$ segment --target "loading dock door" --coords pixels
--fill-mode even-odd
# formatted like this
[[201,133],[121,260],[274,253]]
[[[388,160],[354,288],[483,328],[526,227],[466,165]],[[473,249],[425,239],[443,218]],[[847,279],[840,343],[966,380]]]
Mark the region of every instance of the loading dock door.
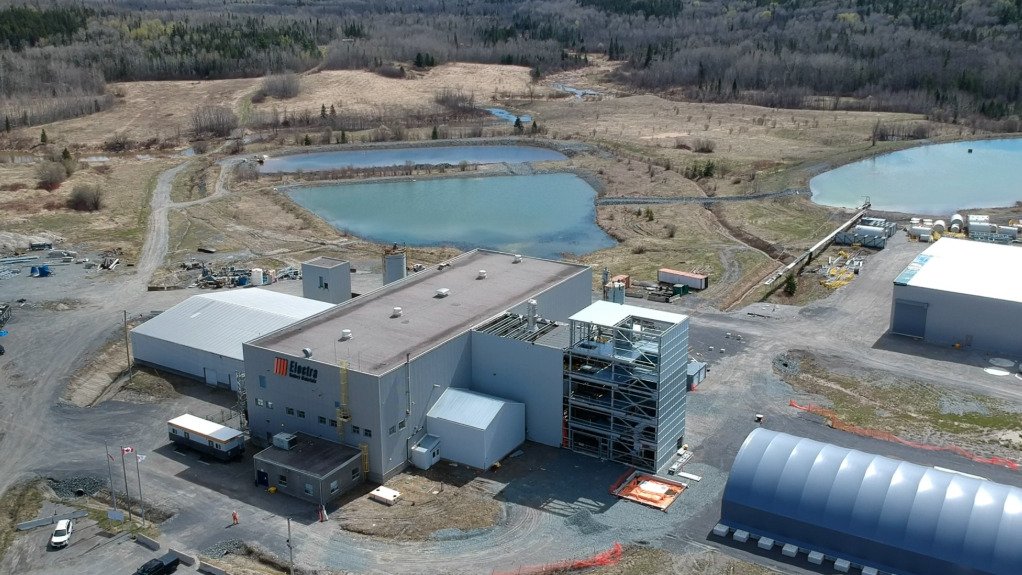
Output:
[[892,333],[918,338],[924,338],[927,315],[928,304],[926,303],[907,300],[896,300],[895,305],[891,328]]

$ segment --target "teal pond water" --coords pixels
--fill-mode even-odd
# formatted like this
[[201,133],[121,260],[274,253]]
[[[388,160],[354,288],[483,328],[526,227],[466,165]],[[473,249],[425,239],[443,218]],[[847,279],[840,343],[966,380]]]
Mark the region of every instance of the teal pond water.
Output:
[[566,156],[552,149],[523,145],[480,145],[476,146],[432,146],[407,148],[381,148],[357,150],[346,150],[298,154],[268,158],[259,170],[264,173],[325,171],[350,167],[355,168],[401,166],[409,162],[416,165],[456,165],[463,161],[472,164],[501,163],[518,163],[565,160]]
[[338,229],[377,243],[395,243],[413,246],[451,245],[464,250],[481,247],[545,258],[557,258],[563,253],[584,254],[615,245],[615,241],[595,224],[595,189],[574,174],[554,173],[513,176],[467,177],[294,187],[286,190],[293,201],[319,216]]
[[814,202],[828,206],[854,207],[862,204],[864,197],[869,196],[873,209],[924,215],[949,215],[963,209],[1011,206],[1022,199],[1022,139],[998,139],[922,146],[879,156],[847,165],[816,176],[810,182]]

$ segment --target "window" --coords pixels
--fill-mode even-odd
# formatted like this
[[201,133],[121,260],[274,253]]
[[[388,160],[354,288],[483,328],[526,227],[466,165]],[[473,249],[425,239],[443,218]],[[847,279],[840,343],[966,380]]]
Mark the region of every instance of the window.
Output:
[[338,480],[334,480],[329,484],[331,494],[336,493],[339,489],[339,484]]
[[304,419],[306,416],[305,412],[301,410],[300,409],[297,413],[297,416]]
[[304,490],[305,494],[309,495],[313,495],[313,485],[310,483],[306,483],[304,487]]
[[364,436],[367,437],[372,437],[372,433],[371,429],[366,428],[365,430],[364,428]]
[[286,414],[289,415],[293,415],[295,414],[294,409],[290,407],[286,407]]
[[278,476],[278,485],[283,486],[287,486],[287,476],[282,474]]
[[262,375],[258,376],[259,383],[259,387],[262,388],[266,388],[267,384],[266,377]]
[[208,446],[213,447],[215,445],[214,442],[215,441],[209,440],[207,441],[208,445]]
[[337,427],[337,421],[333,419],[330,419],[329,422],[330,427]]
[[432,453],[434,458],[440,457],[439,456],[439,449],[435,449]]
[[322,424],[326,424],[327,422],[325,417],[321,416],[319,416],[318,419],[318,423]]
[[184,438],[189,440],[190,436],[189,432],[185,431],[184,434]]
[[360,469],[356,467],[352,469],[351,473],[351,477],[353,480],[357,480],[360,476]]
[[351,429],[353,434],[359,434],[361,430],[360,430],[359,426],[353,425],[352,425]]
[[398,429],[401,430],[405,429],[406,427],[406,420],[401,420],[398,424]]
[[265,402],[264,400],[260,398],[256,398],[255,403],[256,401],[256,405],[261,407],[265,406]]
[[178,430],[175,428],[171,428],[171,433],[175,435],[179,434],[178,433]]
[[397,430],[396,426],[390,426],[388,433],[389,435],[393,435],[395,434]]
[[329,289],[328,286],[328,282],[325,282],[323,276],[319,276],[319,289]]
[[214,444],[215,449],[220,450],[222,450],[222,446],[219,444]]

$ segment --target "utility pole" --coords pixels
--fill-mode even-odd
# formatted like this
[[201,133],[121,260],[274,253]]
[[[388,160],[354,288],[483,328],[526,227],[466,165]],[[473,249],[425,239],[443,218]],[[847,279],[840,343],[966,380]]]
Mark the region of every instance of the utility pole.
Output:
[[122,473],[123,471],[124,482],[126,493],[125,495],[126,499],[126,508],[128,512],[129,522],[132,521],[132,516],[130,506],[130,498],[128,495],[128,483],[127,479],[125,461],[124,462],[125,447],[121,445]]
[[140,475],[140,468],[139,466],[142,459],[142,456],[137,453],[134,453],[136,461],[136,468],[138,483],[142,526],[145,527],[145,513],[144,502],[142,494],[142,485]]
[[129,384],[132,380],[132,366],[129,343],[129,337],[127,319],[127,310],[123,310],[123,318],[124,334],[126,350],[127,367],[129,379]]
[[113,458],[110,454],[108,444],[104,442],[107,458],[110,491],[112,502],[113,509],[116,511],[117,509],[117,505],[115,489],[113,484],[112,475],[112,464]]
[[287,539],[287,546],[289,550],[289,575],[294,575],[294,569],[293,548],[291,536],[291,519],[289,516],[287,519],[288,536]]

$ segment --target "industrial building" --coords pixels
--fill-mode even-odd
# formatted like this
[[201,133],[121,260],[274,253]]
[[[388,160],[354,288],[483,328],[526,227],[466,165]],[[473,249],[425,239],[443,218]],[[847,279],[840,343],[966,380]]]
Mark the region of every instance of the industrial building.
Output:
[[241,344],[331,308],[333,304],[256,288],[209,293],[193,296],[133,329],[130,334],[132,353],[136,362],[204,381],[208,384],[238,389],[237,375],[245,371]]
[[718,537],[730,534],[737,541],[758,540],[757,547],[769,550],[779,546],[781,553],[792,558],[803,552],[812,564],[831,560],[836,571],[847,572],[854,567],[866,575],[882,572],[903,575],[927,575],[949,573],[968,575],[1016,575],[1022,572],[1022,549],[1017,540],[1022,530],[1022,489],[974,477],[931,468],[759,428],[748,436],[735,459],[723,495],[720,524],[713,530]]
[[890,329],[892,333],[921,339],[938,344],[982,350],[1010,355],[1022,355],[1022,338],[1018,337],[1018,326],[1022,324],[1022,252],[1019,247],[943,237],[920,254],[894,281]]
[[526,439],[627,463],[654,472],[663,469],[682,441],[688,367],[687,316],[592,300],[592,271],[584,266],[477,249],[389,284],[244,344],[247,401],[252,441],[269,446],[277,433],[305,434],[361,453],[365,477],[381,483],[411,463],[424,468],[443,458],[483,469],[502,459]]

